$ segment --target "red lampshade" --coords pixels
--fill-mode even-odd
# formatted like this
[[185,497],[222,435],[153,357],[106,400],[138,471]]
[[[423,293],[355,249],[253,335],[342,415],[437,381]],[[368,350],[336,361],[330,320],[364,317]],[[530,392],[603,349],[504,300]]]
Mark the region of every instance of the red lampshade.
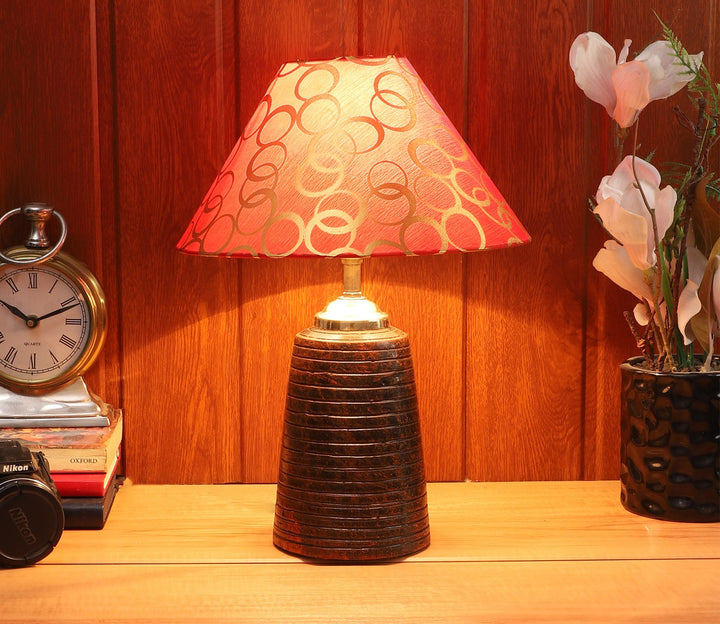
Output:
[[529,242],[531,238],[407,59],[391,57],[383,58],[340,58],[329,61],[294,62],[283,65],[176,247],[186,253],[219,256],[358,256],[431,254],[502,247]]

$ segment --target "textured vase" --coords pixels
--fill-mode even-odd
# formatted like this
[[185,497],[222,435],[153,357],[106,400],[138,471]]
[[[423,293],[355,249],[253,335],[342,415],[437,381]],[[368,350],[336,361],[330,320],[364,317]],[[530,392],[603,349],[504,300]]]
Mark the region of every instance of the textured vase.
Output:
[[631,358],[621,365],[622,386],[621,437],[621,498],[623,506],[630,511],[648,517],[681,522],[720,522],[720,371],[704,373],[676,373],[654,372],[639,368],[644,358]]
[[394,328],[362,332],[330,332],[311,328],[296,336],[291,365],[277,493],[273,537],[274,545],[300,557],[333,561],[379,561],[408,556],[426,548],[430,538],[423,456],[413,368],[407,335]]

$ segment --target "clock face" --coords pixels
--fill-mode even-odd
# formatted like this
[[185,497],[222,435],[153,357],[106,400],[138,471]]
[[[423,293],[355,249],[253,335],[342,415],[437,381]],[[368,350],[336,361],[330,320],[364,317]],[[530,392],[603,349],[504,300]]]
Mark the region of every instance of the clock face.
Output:
[[93,308],[81,286],[63,272],[47,264],[22,267],[6,265],[0,269],[0,380],[6,385],[23,385],[29,388],[57,382],[61,385],[68,378],[78,374],[78,366],[85,353],[93,335]]

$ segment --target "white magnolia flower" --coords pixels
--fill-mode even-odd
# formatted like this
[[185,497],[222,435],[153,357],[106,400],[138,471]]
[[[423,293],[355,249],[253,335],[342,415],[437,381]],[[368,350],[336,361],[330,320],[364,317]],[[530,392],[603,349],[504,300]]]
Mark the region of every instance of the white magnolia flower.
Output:
[[[609,114],[624,129],[634,124],[640,112],[649,102],[671,96],[693,79],[696,75],[679,62],[668,41],[657,41],[649,45],[633,60],[627,61],[631,40],[626,40],[617,61],[613,47],[597,33],[587,31],[576,38],[570,49],[569,60],[577,84],[590,99],[604,106]],[[688,55],[687,59],[692,67],[697,69],[701,64],[703,53]]]

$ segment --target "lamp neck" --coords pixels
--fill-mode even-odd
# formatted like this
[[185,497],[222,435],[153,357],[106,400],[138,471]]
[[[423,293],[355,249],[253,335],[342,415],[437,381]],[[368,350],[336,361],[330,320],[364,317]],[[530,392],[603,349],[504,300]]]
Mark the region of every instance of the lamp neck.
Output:
[[388,317],[372,302],[365,298],[361,291],[361,272],[362,258],[343,258],[343,294],[315,316],[315,328],[339,331],[351,331],[381,329],[388,327]]
[[343,279],[344,289],[343,296],[362,296],[361,291],[361,274],[362,258],[343,258],[341,259],[343,266]]

